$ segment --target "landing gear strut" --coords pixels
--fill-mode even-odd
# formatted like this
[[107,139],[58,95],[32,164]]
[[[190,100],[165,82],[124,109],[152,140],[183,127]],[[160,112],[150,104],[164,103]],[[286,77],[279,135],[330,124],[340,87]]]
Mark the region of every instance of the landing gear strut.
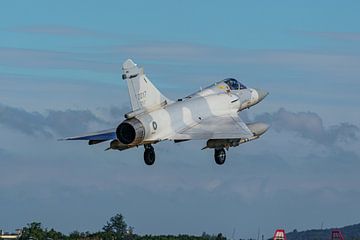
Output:
[[144,162],[148,165],[153,165],[155,161],[155,153],[154,149],[151,144],[147,144],[143,146],[145,147],[144,155]]
[[222,149],[215,149],[214,155],[215,161],[218,165],[220,165],[224,164],[226,157],[226,153],[224,148],[220,148]]

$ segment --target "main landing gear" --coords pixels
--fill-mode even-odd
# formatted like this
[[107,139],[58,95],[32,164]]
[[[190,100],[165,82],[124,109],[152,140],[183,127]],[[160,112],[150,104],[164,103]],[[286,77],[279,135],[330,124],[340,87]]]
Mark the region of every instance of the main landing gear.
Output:
[[224,148],[219,148],[221,149],[215,149],[214,154],[215,162],[219,165],[225,164],[224,163],[226,159],[226,153]]
[[[155,162],[155,151],[152,145],[150,144],[145,144],[144,147],[145,148],[144,155],[144,161],[146,165],[153,165]],[[220,165],[224,164],[224,163],[226,159],[226,153],[224,148],[216,148],[214,151],[214,157],[216,164]]]
[[155,161],[155,153],[154,149],[151,144],[145,144],[144,147],[145,147],[144,156],[144,162],[148,165],[153,165]]

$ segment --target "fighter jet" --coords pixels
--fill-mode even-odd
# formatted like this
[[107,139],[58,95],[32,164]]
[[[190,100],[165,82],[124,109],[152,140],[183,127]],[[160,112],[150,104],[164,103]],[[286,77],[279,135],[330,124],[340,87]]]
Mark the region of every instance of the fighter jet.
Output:
[[264,123],[244,123],[238,115],[239,111],[249,108],[262,101],[269,93],[259,89],[248,88],[234,78],[226,78],[183,98],[173,101],[164,96],[152,83],[145,74],[143,69],[136,64],[129,58],[122,64],[122,79],[127,83],[132,111],[125,114],[124,119],[116,128],[63,139],[64,140],[87,140],[89,145],[110,141],[110,145],[106,150],[112,149],[120,151],[144,145],[144,162],[148,165],[153,165],[155,161],[155,151],[153,145],[165,140],[170,140],[176,143],[191,140],[207,140],[206,145],[201,149],[214,149],[214,158],[216,163],[220,165],[224,164],[226,157],[226,151],[231,147],[235,147],[241,144],[258,138],[268,130],[269,126]]

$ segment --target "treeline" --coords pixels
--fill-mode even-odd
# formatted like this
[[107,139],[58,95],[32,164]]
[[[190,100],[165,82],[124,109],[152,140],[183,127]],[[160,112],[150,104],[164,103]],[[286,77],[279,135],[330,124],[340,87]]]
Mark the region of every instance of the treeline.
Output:
[[41,223],[37,222],[29,223],[26,227],[22,228],[22,232],[19,238],[21,240],[31,240],[29,239],[38,240],[227,240],[220,232],[218,235],[211,235],[204,233],[201,236],[185,235],[138,235],[133,232],[133,228],[127,225],[124,218],[121,214],[117,214],[108,221],[104,226],[101,231],[95,232],[93,233],[88,231],[84,232],[75,231],[67,235],[53,229],[48,229],[42,227]]

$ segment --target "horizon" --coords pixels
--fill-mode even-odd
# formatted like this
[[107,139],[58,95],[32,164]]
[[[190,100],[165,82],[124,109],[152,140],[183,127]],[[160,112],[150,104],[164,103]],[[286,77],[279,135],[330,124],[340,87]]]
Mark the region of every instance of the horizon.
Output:
[[[240,235],[234,238],[235,232],[236,234],[236,230],[234,227],[231,237],[226,235],[221,232],[217,233],[214,233],[210,235],[206,232],[202,232],[201,234],[190,234],[186,233],[170,234],[156,234],[150,235],[155,237],[158,236],[179,236],[183,235],[201,237],[205,234],[211,236],[215,236],[220,234],[227,239],[258,239],[261,235],[263,239],[271,239],[274,234],[269,237],[265,237],[265,235],[261,233],[260,228],[258,228],[258,232],[256,233],[257,237],[242,238]],[[335,227],[323,228],[323,225],[319,228],[313,228],[301,230],[294,229],[290,231],[290,230],[283,229],[279,228],[274,230],[274,233],[278,230],[284,230],[287,235],[311,232],[314,231],[340,231],[342,235],[347,234],[345,230],[344,234],[342,230],[346,228],[353,227],[359,225],[360,227],[360,223],[355,223],[357,224],[353,224],[339,227],[339,226]],[[39,224],[39,227],[45,231],[49,231],[53,230],[58,231],[52,227],[47,225],[40,222],[30,222],[21,228],[15,229],[15,231],[5,231],[2,229],[0,229],[0,233],[7,235],[10,234],[15,234],[15,232],[22,231],[27,227],[33,224]],[[110,223],[107,220],[103,227],[95,231],[91,232],[87,230],[79,231],[76,229],[66,233],[60,232],[63,234],[68,236],[74,233],[78,233],[95,234],[104,231],[104,227]],[[126,219],[123,215],[118,213],[114,216],[110,217],[112,218],[119,215],[121,216],[125,224],[126,230],[127,232],[131,231],[131,233],[140,236],[144,236],[148,235],[147,233],[141,234],[136,233],[135,227],[127,224]],[[112,220],[109,218],[110,222]]]

